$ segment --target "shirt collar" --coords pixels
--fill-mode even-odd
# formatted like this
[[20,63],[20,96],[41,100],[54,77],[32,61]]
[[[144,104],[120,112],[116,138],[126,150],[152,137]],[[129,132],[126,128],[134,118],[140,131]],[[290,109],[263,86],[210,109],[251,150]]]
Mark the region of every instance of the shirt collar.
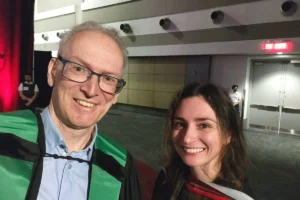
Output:
[[28,82],[25,81],[24,83],[26,84],[30,84],[29,85],[34,83],[32,81]]
[[[62,146],[66,147],[65,141],[63,139],[59,131],[55,125],[50,114],[49,109],[50,108],[46,107],[41,114],[41,116],[44,126],[45,133],[46,147],[46,152],[51,154],[56,147]],[[93,139],[87,148],[81,151],[82,152],[87,154],[89,160],[90,160],[92,153],[93,148],[96,138],[98,130],[97,123],[95,126],[95,133],[93,137]]]

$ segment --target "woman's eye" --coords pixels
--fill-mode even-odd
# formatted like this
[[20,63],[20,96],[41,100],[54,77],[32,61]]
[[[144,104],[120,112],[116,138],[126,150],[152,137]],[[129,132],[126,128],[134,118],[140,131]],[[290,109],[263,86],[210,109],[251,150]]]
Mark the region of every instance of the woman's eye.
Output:
[[207,124],[201,124],[198,126],[202,129],[205,129],[209,127]]
[[174,122],[173,127],[173,129],[180,129],[184,128],[185,124],[182,122]]

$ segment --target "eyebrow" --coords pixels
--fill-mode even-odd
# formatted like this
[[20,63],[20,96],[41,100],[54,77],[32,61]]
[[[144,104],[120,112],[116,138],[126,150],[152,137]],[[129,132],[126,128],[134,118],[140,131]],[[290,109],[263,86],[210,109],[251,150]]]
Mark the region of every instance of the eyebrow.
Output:
[[71,58],[72,60],[71,61],[75,63],[83,66],[89,68],[90,65],[85,61],[82,59],[76,56],[72,56]]
[[[86,62],[80,58],[76,56],[73,56],[72,60],[73,59],[77,60],[75,61],[74,62],[74,63],[78,64],[91,70],[93,71],[95,71],[91,69],[91,65]],[[122,78],[118,78],[116,73],[113,73],[105,71],[100,74],[102,74],[110,76],[114,78],[121,79],[123,78],[121,77]],[[73,60],[71,61],[73,62]],[[96,73],[98,73],[97,71]]]
[[[209,118],[195,118],[195,121],[211,121],[217,124],[218,123],[214,120]],[[183,118],[175,116],[174,119],[174,120],[187,121]]]

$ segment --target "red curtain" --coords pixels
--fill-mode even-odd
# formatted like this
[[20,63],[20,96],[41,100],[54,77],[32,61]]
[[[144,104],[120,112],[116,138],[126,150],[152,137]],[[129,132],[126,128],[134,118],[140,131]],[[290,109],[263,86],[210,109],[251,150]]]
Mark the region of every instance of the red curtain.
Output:
[[1,0],[0,11],[0,112],[6,112],[16,110],[17,108],[19,98],[18,93],[18,86],[20,82],[20,72],[24,73],[29,72],[32,67],[33,45],[33,22],[34,0]]

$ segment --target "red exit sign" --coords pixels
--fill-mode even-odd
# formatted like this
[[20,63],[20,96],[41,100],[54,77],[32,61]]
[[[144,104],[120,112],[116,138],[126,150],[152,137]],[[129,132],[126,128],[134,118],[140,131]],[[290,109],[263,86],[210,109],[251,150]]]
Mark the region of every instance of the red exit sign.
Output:
[[292,50],[292,43],[290,42],[267,42],[262,44],[262,50],[270,52],[288,52]]

